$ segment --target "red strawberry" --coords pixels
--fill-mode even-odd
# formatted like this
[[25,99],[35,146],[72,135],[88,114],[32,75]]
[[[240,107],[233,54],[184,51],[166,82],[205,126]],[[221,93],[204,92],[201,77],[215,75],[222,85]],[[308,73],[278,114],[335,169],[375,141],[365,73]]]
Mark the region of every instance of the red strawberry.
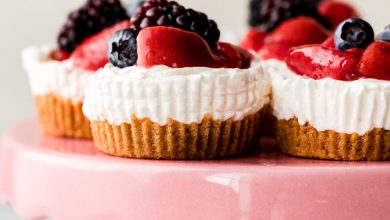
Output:
[[244,38],[240,44],[241,47],[247,50],[252,50],[256,51],[260,50],[264,43],[264,39],[266,36],[266,34],[256,29],[253,29],[249,30]]
[[335,49],[316,45],[300,47],[293,49],[286,58],[286,62],[289,67],[299,75],[303,75],[314,79],[331,78],[338,80],[342,80],[347,81],[354,80],[358,78],[357,71],[357,66],[359,62],[362,52],[362,50],[358,49],[353,49],[343,52],[339,51]]
[[362,56],[358,69],[358,71],[363,77],[370,78],[385,80],[390,80],[390,43],[385,42],[381,41],[376,41],[370,45],[365,51]]
[[332,34],[328,39],[324,41],[321,45],[325,47],[335,48],[335,46],[334,35]]
[[305,17],[299,17],[292,19],[288,20],[283,23],[269,35],[265,39],[265,44],[276,44],[274,43],[283,44],[289,47],[299,46],[309,44],[314,44],[322,42],[328,38],[328,33],[318,22],[311,18]]
[[345,3],[334,1],[322,1],[319,5],[318,7],[319,13],[327,19],[332,25],[335,28],[343,21],[351,17],[356,17],[358,16],[356,12],[353,8],[353,7]]
[[198,35],[192,32],[186,31],[176,28],[161,26],[154,27],[151,27],[141,30],[137,38],[138,57],[137,66],[150,67],[157,65],[166,65],[174,68],[191,67],[206,67],[219,68],[223,67],[230,68],[240,68],[246,65],[243,59],[246,55],[238,48],[226,43],[220,43],[215,51],[212,51],[206,41]]
[[72,59],[76,68],[91,71],[95,71],[104,66],[108,62],[107,53],[108,47],[107,43],[112,35],[117,31],[123,29],[131,27],[131,22],[126,20],[115,25],[111,27],[105,29],[97,34],[90,37],[83,41],[75,50],[71,55],[71,59]]
[[281,60],[283,61],[288,54],[289,48],[290,47],[287,47],[282,44],[270,44],[266,45],[258,52],[261,59],[265,60],[270,59],[276,59]]

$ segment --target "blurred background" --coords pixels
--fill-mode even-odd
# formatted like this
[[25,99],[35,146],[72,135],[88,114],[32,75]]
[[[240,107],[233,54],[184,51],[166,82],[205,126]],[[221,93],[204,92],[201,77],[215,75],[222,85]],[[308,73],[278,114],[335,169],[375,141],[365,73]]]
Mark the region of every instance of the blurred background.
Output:
[[[23,71],[20,60],[20,54],[22,49],[29,45],[38,45],[55,41],[59,29],[64,22],[69,11],[84,3],[85,0],[14,0],[3,3],[0,9],[0,25],[1,29],[0,44],[0,65],[2,68],[0,75],[0,134],[8,127],[14,123],[29,117],[33,117],[35,114],[26,75]],[[205,12],[211,18],[216,20],[225,36],[223,37],[236,42],[242,36],[247,27],[247,10],[248,0],[176,0],[184,5]],[[380,31],[388,24],[390,24],[389,12],[390,4],[390,0],[345,0],[353,5],[360,11],[361,15],[373,25],[376,31]],[[8,208],[4,206],[0,206],[0,220],[15,220],[20,219]],[[123,1],[125,3],[131,2],[131,0]]]

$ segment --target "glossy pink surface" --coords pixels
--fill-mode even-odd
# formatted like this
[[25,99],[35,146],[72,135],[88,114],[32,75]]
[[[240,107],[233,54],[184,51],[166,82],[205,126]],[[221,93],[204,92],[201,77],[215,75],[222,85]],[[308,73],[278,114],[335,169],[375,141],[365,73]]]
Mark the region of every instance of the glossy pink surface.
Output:
[[308,160],[286,157],[273,150],[274,145],[272,140],[263,141],[267,146],[267,152],[251,157],[212,161],[158,161],[125,159],[112,157],[99,153],[94,147],[92,142],[52,138],[43,135],[34,120],[25,121],[10,129],[4,136],[0,156],[0,191],[3,201],[9,202],[16,211],[27,219],[39,219],[45,216],[50,216],[57,220],[83,220],[176,219],[321,219],[390,219],[390,162],[339,162]]

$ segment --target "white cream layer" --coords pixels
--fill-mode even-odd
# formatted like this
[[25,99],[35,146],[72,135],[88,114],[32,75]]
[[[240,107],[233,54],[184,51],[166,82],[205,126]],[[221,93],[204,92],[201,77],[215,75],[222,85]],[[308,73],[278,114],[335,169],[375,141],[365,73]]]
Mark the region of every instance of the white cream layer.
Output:
[[272,77],[272,93],[273,99],[272,104],[275,116],[281,120],[287,120],[297,117],[300,124],[303,125],[309,123],[319,131],[333,130],[337,132],[350,134],[355,133],[362,135],[376,128],[383,128],[390,131],[390,82],[381,80],[369,79],[361,79],[349,82],[335,80],[329,78],[316,80],[300,76],[292,72],[283,61],[270,60],[265,63],[264,69]]
[[86,82],[93,72],[78,70],[74,68],[71,60],[62,61],[62,62],[48,59],[50,52],[53,51],[53,47],[49,46],[37,47],[39,46],[33,46],[24,50],[22,54],[23,65],[25,70],[28,74],[31,90],[34,95],[47,95],[51,94],[59,96],[64,99],[68,99],[75,103],[82,102],[84,97],[84,90]]
[[111,124],[118,125],[122,123],[130,123],[132,114],[138,118],[148,118],[161,125],[167,124],[167,120],[171,118],[183,123],[200,123],[207,113],[217,120],[240,120],[251,114],[256,113],[269,103],[270,85],[269,78],[263,74],[262,68],[259,62],[254,62],[250,69],[243,69],[205,68],[201,67],[189,68],[170,68],[166,66],[157,66],[147,69],[139,67],[131,67],[120,69],[109,64],[92,77],[87,86],[83,110],[85,115],[92,121],[107,121]]

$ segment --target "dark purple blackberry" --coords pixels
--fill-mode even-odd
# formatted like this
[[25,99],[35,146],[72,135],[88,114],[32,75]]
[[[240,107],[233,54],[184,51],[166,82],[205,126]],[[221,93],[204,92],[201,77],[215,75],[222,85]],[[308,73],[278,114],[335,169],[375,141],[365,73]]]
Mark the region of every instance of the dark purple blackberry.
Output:
[[283,22],[288,19],[300,16],[306,16],[311,17],[315,19],[325,27],[330,28],[330,23],[323,17],[319,14],[316,6],[312,0],[251,0],[249,5],[250,9],[250,13],[249,22],[250,26],[259,28],[265,32],[271,32]]
[[70,13],[67,21],[63,26],[57,39],[60,49],[71,53],[75,48],[78,45],[85,39],[90,36],[99,32],[105,28],[124,20],[129,19],[127,15],[126,11],[122,6],[119,0],[88,0],[86,4],[79,9]]
[[137,39],[138,31],[131,29],[125,29],[117,32],[113,35],[109,41],[108,46],[108,58],[111,63],[116,66],[120,68],[124,68],[135,64],[137,60]]
[[149,0],[144,3],[136,12],[132,17],[131,20],[134,29],[139,30],[143,28],[155,26],[166,26],[179,28],[183,30],[195,32],[207,41],[211,48],[215,48],[220,36],[220,32],[215,21],[209,19],[204,13],[198,12],[192,9],[187,9],[174,1],[160,0]]

